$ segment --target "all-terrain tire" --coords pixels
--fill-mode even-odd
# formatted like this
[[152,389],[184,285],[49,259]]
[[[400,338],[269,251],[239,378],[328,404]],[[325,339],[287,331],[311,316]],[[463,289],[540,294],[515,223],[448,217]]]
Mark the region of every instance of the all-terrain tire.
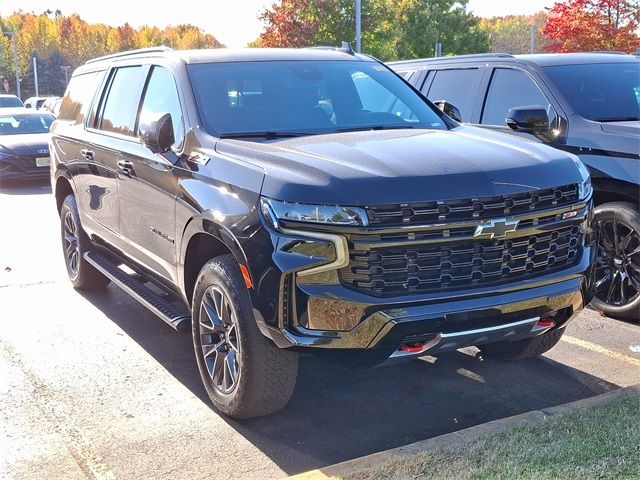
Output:
[[79,290],[92,291],[103,291],[110,282],[110,280],[88,263],[83,257],[84,253],[90,250],[91,246],[90,240],[82,228],[76,202],[73,195],[68,195],[64,200],[62,205],[60,214],[61,224],[61,236],[64,258],[69,278],[74,287]]
[[564,332],[565,328],[561,328],[551,330],[543,334],[529,338],[512,342],[501,342],[476,346],[483,353],[490,357],[508,360],[523,360],[533,358],[541,355],[553,348],[560,340]]
[[[192,331],[195,354],[202,380],[214,407],[229,417],[243,419],[266,415],[280,410],[287,404],[293,393],[297,378],[298,364],[298,356],[296,352],[278,348],[275,344],[261,333],[257,325],[253,312],[249,294],[237,262],[232,255],[228,254],[213,259],[204,265],[198,276],[194,292],[192,306]],[[234,348],[235,367],[239,373],[233,389],[227,392],[222,391],[226,386],[216,386],[216,377],[213,366],[217,360],[217,352],[213,361],[209,355],[205,361],[205,350],[208,344],[220,343],[221,335],[213,341],[210,327],[204,328],[203,323],[209,322],[212,313],[207,314],[203,301],[207,295],[206,304],[211,305],[211,292],[218,296],[224,295],[230,308],[225,307],[227,327],[235,323],[234,340],[226,347],[221,347],[222,355]]]

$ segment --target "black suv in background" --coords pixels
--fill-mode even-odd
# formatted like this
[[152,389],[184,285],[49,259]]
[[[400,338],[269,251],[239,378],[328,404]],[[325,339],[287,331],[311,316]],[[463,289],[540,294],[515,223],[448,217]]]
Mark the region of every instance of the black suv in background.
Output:
[[432,101],[458,121],[508,133],[544,143],[578,155],[590,171],[595,192],[595,217],[600,233],[599,252],[596,271],[596,293],[592,305],[612,317],[640,320],[640,61],[633,56],[613,53],[577,53],[524,55],[493,54],[435,58],[391,63],[393,68]]
[[519,359],[542,354],[558,342],[568,321],[591,300],[590,272],[595,253],[590,225],[592,191],[587,171],[575,155],[453,122],[380,62],[345,49],[171,51],[161,48],[115,55],[90,61],[73,74],[51,137],[52,181],[60,217],[63,251],[70,280],[77,289],[100,289],[113,281],[177,330],[191,329],[199,373],[216,408],[235,418],[262,415],[283,408],[294,390],[299,352],[323,352],[348,363],[370,364],[475,345],[488,355]]

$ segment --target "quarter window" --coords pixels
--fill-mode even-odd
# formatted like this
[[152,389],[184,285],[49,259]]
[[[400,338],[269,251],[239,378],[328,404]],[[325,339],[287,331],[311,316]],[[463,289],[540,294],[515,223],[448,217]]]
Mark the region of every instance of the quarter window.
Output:
[[73,76],[69,84],[60,108],[58,118],[62,120],[70,120],[79,123],[83,123],[95,91],[96,85],[102,77],[103,71],[98,77],[98,71],[89,73]]
[[549,110],[550,104],[548,100],[535,83],[527,74],[518,70],[501,68],[495,70],[492,76],[491,83],[487,95],[481,120],[481,124],[506,126],[505,118],[511,108],[530,106],[539,106]]
[[103,108],[101,118],[99,122],[99,128],[103,130],[129,136],[134,136],[135,122],[139,105],[141,85],[144,80],[143,76],[144,70],[142,66],[135,66],[131,67],[122,67],[117,69],[114,73]]
[[175,142],[178,147],[181,143],[184,133],[182,113],[174,79],[172,75],[166,68],[155,66],[152,71],[147,85],[141,110],[141,119],[155,120],[165,113],[169,113],[172,119]]

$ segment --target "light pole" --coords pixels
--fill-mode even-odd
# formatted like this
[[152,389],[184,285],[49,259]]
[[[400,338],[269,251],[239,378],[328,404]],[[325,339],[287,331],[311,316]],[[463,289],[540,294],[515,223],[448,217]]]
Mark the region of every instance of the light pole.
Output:
[[65,88],[68,83],[68,70],[72,67],[70,66],[60,66],[60,69],[64,71],[65,77]]
[[15,76],[16,82],[16,92],[18,97],[21,98],[20,83],[19,73],[18,60],[18,56],[16,40],[16,33],[17,32],[13,31],[2,32],[2,33],[8,35],[12,38],[13,51],[14,55]]
[[361,53],[361,0],[355,0],[355,18],[356,40],[356,52]]

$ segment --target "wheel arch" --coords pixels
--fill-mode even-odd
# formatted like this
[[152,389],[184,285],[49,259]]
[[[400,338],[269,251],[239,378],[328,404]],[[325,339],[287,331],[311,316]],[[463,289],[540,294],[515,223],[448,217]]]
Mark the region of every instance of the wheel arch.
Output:
[[187,301],[191,306],[194,289],[198,274],[206,262],[221,255],[232,254],[240,266],[248,288],[252,288],[252,282],[245,253],[237,239],[228,229],[207,217],[192,218],[186,226],[182,240],[182,247],[180,251],[180,266],[179,270],[180,280]]
[[54,193],[58,214],[60,214],[62,206],[64,200],[69,194],[73,195],[74,191],[71,179],[70,179],[63,175],[59,175],[55,182],[54,189]]
[[633,204],[636,208],[640,208],[640,185],[634,184],[624,181],[611,178],[592,178],[592,182],[594,187],[594,199],[595,205],[600,205],[606,203],[617,201],[627,202]]

